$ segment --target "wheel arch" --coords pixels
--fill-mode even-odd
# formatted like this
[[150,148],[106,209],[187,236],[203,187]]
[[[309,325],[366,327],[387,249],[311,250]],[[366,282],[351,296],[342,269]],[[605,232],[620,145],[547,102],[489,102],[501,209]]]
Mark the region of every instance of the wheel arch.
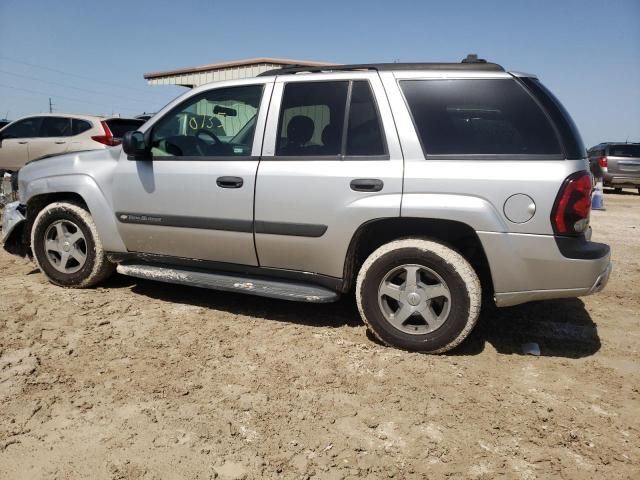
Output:
[[475,270],[481,282],[483,293],[490,299],[493,295],[494,289],[488,260],[481,242],[475,230],[467,224],[459,221],[431,218],[405,217],[396,217],[372,220],[361,225],[353,235],[348,248],[344,266],[342,290],[345,293],[352,290],[359,270],[368,256],[381,246],[395,240],[411,237],[421,237],[438,241],[455,250],[466,258]]
[[126,248],[118,232],[112,208],[95,181],[87,175],[69,175],[71,176],[50,177],[45,179],[45,185],[39,185],[43,180],[38,180],[28,185],[26,206],[27,210],[26,220],[22,235],[23,240],[28,245],[30,241],[31,230],[35,218],[42,209],[51,203],[64,201],[77,204],[88,210],[94,219],[99,236],[106,251],[125,252]]

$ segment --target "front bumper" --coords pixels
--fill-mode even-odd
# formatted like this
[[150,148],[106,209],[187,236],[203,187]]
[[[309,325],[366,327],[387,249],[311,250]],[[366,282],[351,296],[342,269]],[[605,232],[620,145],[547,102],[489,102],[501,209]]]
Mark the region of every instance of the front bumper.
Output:
[[592,294],[602,290],[608,281],[612,269],[611,254],[608,246],[591,242],[584,239],[568,245],[557,242],[555,236],[506,233],[478,232],[489,262],[495,294],[495,304],[500,307],[515,305],[536,300],[577,297]]
[[27,219],[21,211],[23,207],[21,206],[19,200],[6,205],[2,213],[2,230],[0,240],[0,244],[1,242],[4,246],[16,228],[20,225]]

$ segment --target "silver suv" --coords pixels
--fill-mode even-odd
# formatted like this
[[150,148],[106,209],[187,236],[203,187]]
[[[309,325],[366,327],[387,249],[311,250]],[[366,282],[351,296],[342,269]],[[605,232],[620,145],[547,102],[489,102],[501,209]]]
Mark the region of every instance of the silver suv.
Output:
[[19,201],[6,208],[2,239],[8,251],[32,255],[48,280],[63,287],[91,287],[106,279],[114,271],[135,277],[304,302],[331,302],[353,290],[363,320],[382,342],[405,349],[435,353],[450,350],[464,340],[476,323],[484,299],[503,307],[536,300],[587,295],[603,289],[611,269],[609,246],[589,241],[591,179],[582,140],[567,112],[534,75],[505,72],[500,65],[478,61],[454,64],[382,64],[280,69],[254,78],[208,84],[192,90],[173,101],[136,132],[126,133],[122,146],[100,151],[62,155],[31,163],[19,172]]

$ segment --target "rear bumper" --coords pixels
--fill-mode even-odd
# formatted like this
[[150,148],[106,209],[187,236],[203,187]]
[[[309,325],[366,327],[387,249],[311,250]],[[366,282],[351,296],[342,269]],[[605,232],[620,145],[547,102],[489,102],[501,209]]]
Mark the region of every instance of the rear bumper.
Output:
[[640,187],[640,175],[621,175],[609,173],[604,174],[604,185],[607,186],[623,188],[624,187],[631,188]]
[[562,251],[554,236],[504,233],[478,232],[489,262],[494,286],[496,305],[500,307],[514,305],[536,300],[575,297],[596,293],[604,288],[609,278],[612,268],[610,251],[607,245],[590,242],[584,239],[576,240],[569,250],[562,244]]

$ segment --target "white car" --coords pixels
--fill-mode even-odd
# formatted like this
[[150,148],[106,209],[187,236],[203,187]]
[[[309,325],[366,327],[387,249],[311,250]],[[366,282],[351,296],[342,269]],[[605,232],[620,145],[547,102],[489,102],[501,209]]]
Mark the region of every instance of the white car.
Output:
[[9,171],[16,171],[22,167],[29,161],[50,155],[61,154],[67,152],[102,149],[120,144],[122,136],[128,131],[135,131],[145,122],[137,119],[104,117],[57,113],[53,114],[42,114],[20,118],[0,130],[0,170]]

